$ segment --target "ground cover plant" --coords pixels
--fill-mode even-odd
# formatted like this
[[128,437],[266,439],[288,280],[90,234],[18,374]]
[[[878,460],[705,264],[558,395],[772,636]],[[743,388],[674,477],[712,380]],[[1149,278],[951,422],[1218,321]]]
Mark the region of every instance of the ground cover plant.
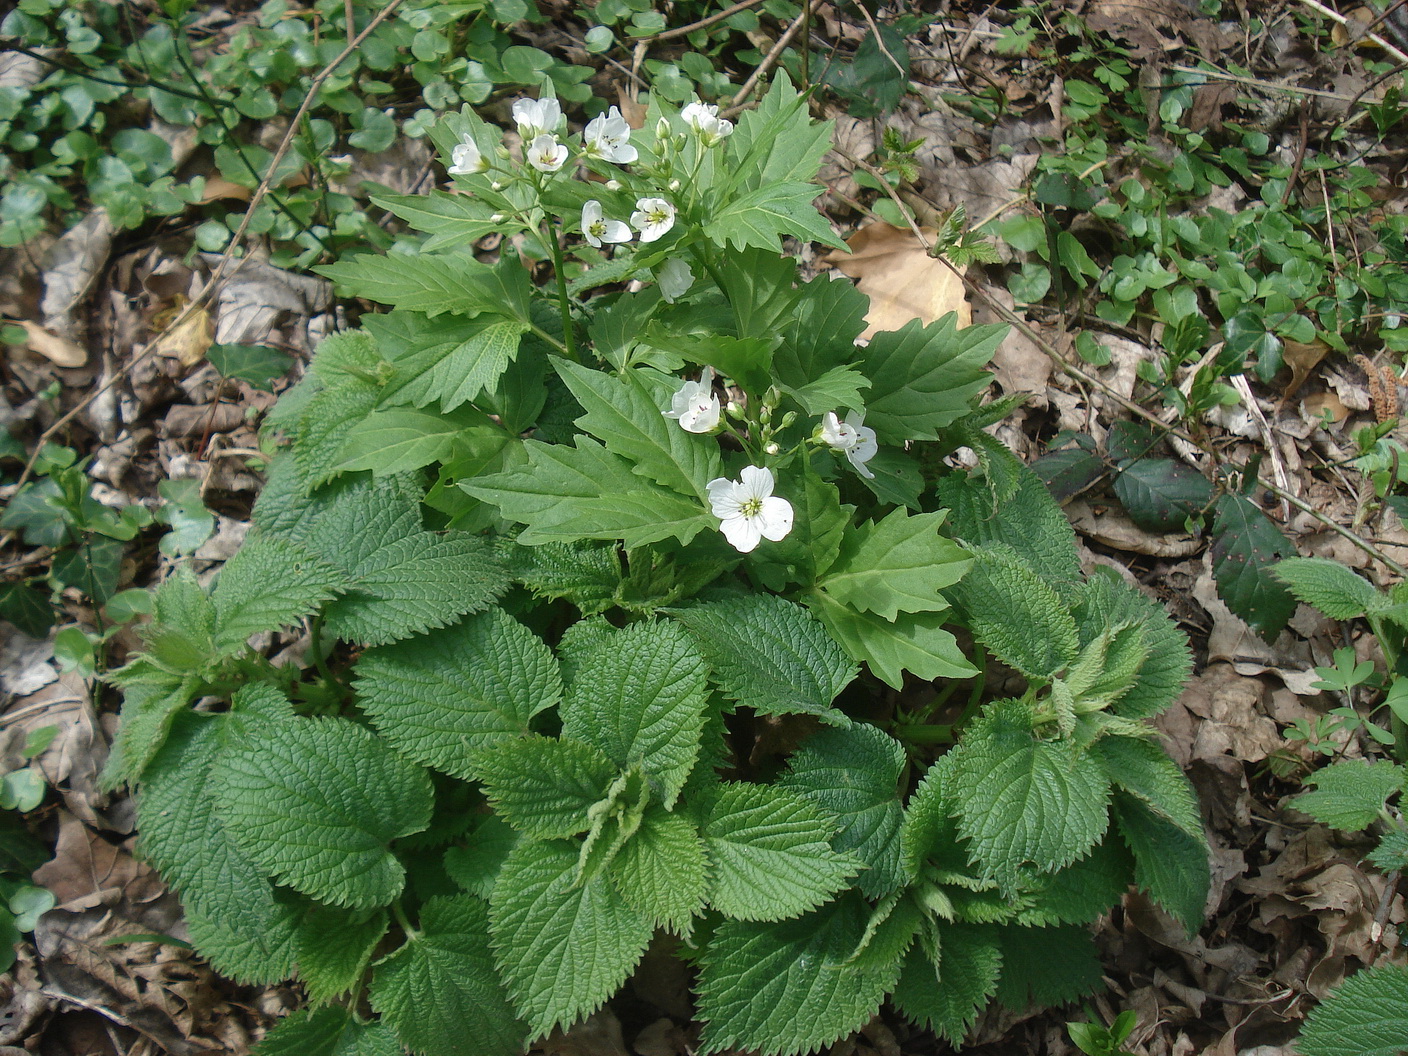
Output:
[[[390,256],[353,256],[321,269],[349,290],[390,307],[320,345],[309,374],[270,415],[290,440],[255,511],[255,531],[209,591],[181,572],[159,587],[145,650],[112,677],[126,695],[107,780],[137,786],[141,849],[181,895],[194,945],[223,974],[267,984],[297,972],[318,1007],[279,1024],[263,1051],[350,1044],[455,1053],[468,1026],[483,1051],[509,1052],[594,1012],[623,985],[657,932],[674,934],[692,965],[706,1050],[811,1051],[865,1025],[888,994],[911,1019],[957,1041],[992,998],[1012,1007],[1068,999],[1098,986],[1099,967],[1085,927],[1135,882],[1194,928],[1207,886],[1206,853],[1192,792],[1145,722],[1175,697],[1189,668],[1182,634],[1125,583],[1080,574],[1070,530],[1039,483],[979,431],[1007,406],[979,407],[987,362],[1005,328],[913,324],[857,347],[866,301],[847,283],[799,279],[779,235],[840,244],[809,203],[830,132],[782,76],[736,127],[707,105],[654,102],[639,133],[611,109],[568,138],[553,97],[514,103],[521,156],[468,108],[432,130],[462,193],[378,199],[428,236]],[[977,682],[957,720],[938,726],[913,713],[886,728],[864,722],[867,693],[911,675],[959,687],[979,674],[975,663],[1003,662],[1025,677],[1023,693],[989,702]],[[808,715],[798,748],[762,771],[730,746],[753,722]],[[310,619],[309,667],[269,667],[246,640]],[[489,263],[459,248],[496,229],[552,268],[552,281],[535,287],[512,241]],[[946,473],[938,457],[964,442],[985,452],[985,476]],[[653,281],[638,291],[582,295],[640,276]]]

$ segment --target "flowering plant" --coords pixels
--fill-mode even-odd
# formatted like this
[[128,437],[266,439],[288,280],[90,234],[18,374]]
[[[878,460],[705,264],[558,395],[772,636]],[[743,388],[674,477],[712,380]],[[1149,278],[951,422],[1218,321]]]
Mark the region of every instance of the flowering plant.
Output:
[[[376,199],[424,234],[388,256],[357,256],[320,269],[347,291],[390,308],[322,341],[306,376],[270,414],[271,440],[284,439],[246,544],[209,590],[182,572],[160,588],[146,651],[115,676],[127,696],[107,779],[139,785],[143,849],[183,897],[192,943],[224,973],[255,982],[300,975],[317,1010],[288,1017],[268,1039],[269,1052],[349,1051],[503,1055],[592,1013],[623,985],[658,932],[674,933],[696,959],[703,1051],[809,1052],[865,1025],[889,994],[903,1014],[957,1041],[989,1001],[1061,1000],[1099,983],[1087,924],[1136,880],[1187,921],[1199,913],[1206,867],[1191,794],[1143,721],[1171,701],[1188,663],[1179,633],[1132,587],[1081,573],[1069,527],[1042,487],[986,431],[1013,403],[978,404],[1003,327],[913,323],[858,346],[868,302],[850,283],[802,277],[782,238],[842,245],[812,201],[830,130],[783,78],[735,124],[708,105],[653,102],[640,131],[606,108],[573,134],[551,98],[513,103],[517,141],[467,108],[432,133],[457,191]],[[249,644],[307,620],[306,664],[274,666]],[[1027,679],[1022,697],[985,703],[979,664],[989,653]],[[982,475],[953,473],[944,458],[961,445],[977,453]]]

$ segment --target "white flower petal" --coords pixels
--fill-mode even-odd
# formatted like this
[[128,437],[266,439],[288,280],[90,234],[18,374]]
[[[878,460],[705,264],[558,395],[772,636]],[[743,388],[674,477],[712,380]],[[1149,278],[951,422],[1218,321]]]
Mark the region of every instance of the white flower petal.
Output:
[[758,523],[761,534],[770,541],[779,541],[788,535],[793,526],[794,512],[790,503],[785,499],[771,496],[763,499],[761,512],[755,519]]
[[694,275],[688,264],[678,258],[671,258],[652,270],[659,287],[661,295],[667,303],[674,303],[686,294],[694,282]]
[[763,532],[754,518],[738,515],[723,519],[720,528],[728,542],[741,553],[748,553],[755,549],[763,536]]

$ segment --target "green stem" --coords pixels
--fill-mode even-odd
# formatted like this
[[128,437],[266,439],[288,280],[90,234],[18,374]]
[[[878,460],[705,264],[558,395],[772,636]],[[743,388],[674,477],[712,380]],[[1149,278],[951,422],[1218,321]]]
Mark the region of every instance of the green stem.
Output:
[[552,251],[559,306],[563,329],[563,350],[566,356],[574,362],[579,362],[572,325],[570,303],[564,269],[564,260],[559,238],[553,233],[551,221],[545,221],[548,243]]
[[412,925],[400,901],[398,900],[391,903],[391,909],[396,920],[409,939],[420,938],[421,932]]
[[315,665],[321,677],[330,685],[335,683],[335,679],[325,660],[321,636],[322,619],[316,616],[310,622],[310,633],[309,650],[312,654]]
[[903,725],[894,731],[900,740],[915,745],[949,745],[955,742],[954,726],[950,724]]
[[[1384,654],[1388,671],[1391,678],[1397,675],[1400,655],[1396,633],[1385,626],[1381,619],[1372,615],[1367,618],[1371,628],[1377,639]],[[1394,752],[1399,763],[1408,763],[1408,724],[1394,711],[1390,708],[1390,729],[1394,736]]]

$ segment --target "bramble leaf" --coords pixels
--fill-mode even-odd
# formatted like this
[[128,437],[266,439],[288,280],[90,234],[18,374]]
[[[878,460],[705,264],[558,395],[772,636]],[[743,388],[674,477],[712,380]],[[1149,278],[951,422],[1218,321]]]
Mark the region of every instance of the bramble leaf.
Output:
[[1213,572],[1221,598],[1234,613],[1265,637],[1274,638],[1284,627],[1295,609],[1295,598],[1271,571],[1283,559],[1294,556],[1294,548],[1283,534],[1251,500],[1242,495],[1230,493],[1220,498],[1214,508],[1215,518],[1212,533]]

